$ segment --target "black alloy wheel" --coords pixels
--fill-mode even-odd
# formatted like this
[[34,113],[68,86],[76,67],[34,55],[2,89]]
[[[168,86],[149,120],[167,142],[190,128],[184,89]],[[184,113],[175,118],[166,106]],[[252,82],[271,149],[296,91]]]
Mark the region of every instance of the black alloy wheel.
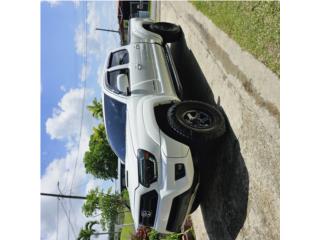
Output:
[[190,143],[202,143],[207,142],[220,137],[224,134],[225,130],[225,122],[224,118],[222,114],[218,108],[203,102],[197,101],[184,101],[175,104],[171,106],[168,110],[167,114],[167,118],[170,126],[175,133],[181,137],[186,141]]

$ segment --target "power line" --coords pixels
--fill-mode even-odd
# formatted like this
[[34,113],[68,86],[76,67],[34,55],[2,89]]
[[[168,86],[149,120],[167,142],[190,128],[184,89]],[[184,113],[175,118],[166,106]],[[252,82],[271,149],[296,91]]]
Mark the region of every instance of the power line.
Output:
[[96,27],[96,30],[110,32],[116,33],[120,34],[120,31],[116,30],[109,29],[101,28]]
[[[69,210],[69,215],[67,212],[62,202],[61,203],[61,204],[63,208],[65,214],[68,220],[68,240],[69,240],[70,234],[70,225],[74,234],[74,238],[75,237],[75,233],[74,228],[70,220],[70,212]],[[64,196],[64,194],[62,194],[62,192],[59,186],[59,182],[58,180],[57,185],[58,190],[60,193],[60,197]],[[51,196],[54,194],[42,193],[40,194],[43,195],[45,194],[47,196],[51,195]]]
[[72,231],[75,238],[76,238],[76,236],[74,228],[70,220],[70,217],[68,215],[64,205],[62,201],[60,202],[64,212],[67,218],[69,225],[70,226],[71,226]]
[[85,38],[84,36],[85,42],[85,52],[84,75],[84,83],[83,92],[82,105],[81,114],[80,127],[79,134],[78,147],[76,159],[75,163],[74,170],[71,183],[69,194],[71,194],[74,180],[76,173],[76,169],[78,161],[80,151],[80,147],[82,134],[82,130],[84,114],[85,106],[85,95],[86,91],[87,69],[87,26],[86,22],[87,16],[87,2],[86,0],[84,7],[85,5],[85,26],[84,24],[85,32]]
[[[84,32],[85,48],[84,65],[84,75],[83,92],[82,103],[81,116],[80,125],[79,136],[77,153],[73,174],[71,182],[69,194],[71,195],[74,181],[76,174],[78,161],[80,153],[80,147],[82,135],[83,122],[85,107],[86,91],[87,71],[87,22],[86,24],[87,16],[87,10],[88,6],[87,5],[87,1],[85,1],[83,6],[84,6],[85,9],[84,14],[84,22],[85,20],[84,27],[85,31]],[[70,199],[69,201],[69,217],[70,217],[72,209],[72,204]]]
[[57,198],[57,214],[56,212],[57,217],[56,222],[57,220],[56,229],[56,240],[58,240],[59,226],[59,200],[61,199]]
[[[64,205],[62,201],[61,200],[61,204],[68,221],[68,240],[69,238],[69,229],[70,229],[69,227],[71,226],[72,231],[74,235],[75,239],[76,237],[75,231],[73,225],[70,220],[70,212],[69,215],[68,215]],[[57,186],[58,190],[60,193],[58,197],[65,197],[64,194],[63,195],[59,186],[59,182],[57,182]],[[41,195],[51,196],[53,195],[57,195],[55,194],[45,193],[41,193]]]
[[[67,185],[69,181],[68,182],[69,177],[69,173],[71,169],[68,169],[67,174],[65,179],[66,179],[65,183],[64,184],[63,191],[67,191]],[[83,17],[83,12],[85,11],[80,11],[76,10],[76,12],[77,16],[74,17],[77,17],[75,18],[80,17],[81,20]],[[79,68],[77,58],[78,57],[74,56],[74,65],[75,69],[78,69]],[[82,2],[80,2],[80,4],[83,8],[84,10],[84,1]],[[83,31],[81,31],[82,37],[83,40]],[[78,16],[78,12],[80,13],[80,16]],[[76,9],[75,7],[74,10]]]

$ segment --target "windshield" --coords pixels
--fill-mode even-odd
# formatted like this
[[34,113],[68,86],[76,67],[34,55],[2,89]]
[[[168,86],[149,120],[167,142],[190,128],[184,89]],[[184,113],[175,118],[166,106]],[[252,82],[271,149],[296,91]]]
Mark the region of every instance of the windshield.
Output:
[[118,101],[104,94],[104,108],[105,124],[109,143],[111,147],[117,156],[123,161],[125,161],[125,139],[126,117],[126,104]]

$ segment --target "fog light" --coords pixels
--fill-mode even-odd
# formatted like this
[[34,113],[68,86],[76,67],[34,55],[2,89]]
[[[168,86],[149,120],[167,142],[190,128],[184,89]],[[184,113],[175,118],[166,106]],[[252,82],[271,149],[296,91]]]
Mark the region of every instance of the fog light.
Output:
[[185,175],[185,168],[184,164],[178,163],[180,164],[175,164],[175,180],[177,180],[183,178]]

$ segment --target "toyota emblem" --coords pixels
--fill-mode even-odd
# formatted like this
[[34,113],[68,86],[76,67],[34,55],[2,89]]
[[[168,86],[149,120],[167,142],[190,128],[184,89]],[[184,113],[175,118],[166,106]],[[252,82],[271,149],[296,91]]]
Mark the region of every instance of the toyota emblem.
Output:
[[152,213],[152,211],[144,210],[141,211],[141,216],[144,217],[149,217],[147,218],[151,217]]

